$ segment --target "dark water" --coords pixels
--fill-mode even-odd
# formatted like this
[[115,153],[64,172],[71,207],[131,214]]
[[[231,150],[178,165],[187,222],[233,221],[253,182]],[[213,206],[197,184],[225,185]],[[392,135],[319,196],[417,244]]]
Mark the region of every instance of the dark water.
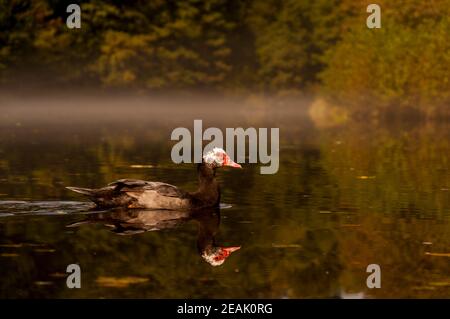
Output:
[[[295,106],[269,105],[271,112],[252,102],[242,107],[239,103],[210,101],[198,109],[185,101],[168,103],[121,99],[113,101],[3,101],[0,110],[0,298],[74,298],[129,297],[151,298],[248,297],[260,298],[351,297],[363,298],[396,297],[450,297],[450,176],[449,171],[450,129],[447,123],[398,123],[391,125],[356,123],[335,127],[324,127],[310,120],[303,105]],[[169,217],[158,215],[156,224],[145,212],[93,212],[83,198],[67,190],[65,186],[99,187],[120,178],[135,178],[167,182],[192,191],[196,185],[196,173],[193,164],[172,164],[170,133],[177,126],[192,128],[194,119],[203,119],[204,127],[280,127],[280,169],[276,175],[260,175],[258,165],[245,163],[243,171],[225,170],[219,172],[223,193],[221,210],[196,218],[181,215]],[[222,265],[213,267],[200,256],[198,245],[200,236],[205,230],[218,246],[241,246]],[[75,263],[81,265],[82,289],[67,289],[66,284],[66,266]],[[380,264],[382,274],[381,289],[368,289],[366,267],[370,264]]]

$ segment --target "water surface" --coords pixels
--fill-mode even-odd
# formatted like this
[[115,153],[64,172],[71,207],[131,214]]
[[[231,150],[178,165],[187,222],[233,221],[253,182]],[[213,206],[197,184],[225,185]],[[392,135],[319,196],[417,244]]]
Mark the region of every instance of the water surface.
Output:
[[[125,99],[86,102],[61,99],[41,102],[33,100],[3,101],[0,116],[0,242],[0,298],[101,298],[105,297],[172,298],[230,297],[255,298],[450,297],[450,225],[449,126],[444,123],[407,123],[391,125],[356,123],[324,128],[310,120],[303,105],[294,108],[276,104],[265,109],[252,105],[242,106],[235,102],[211,101],[195,107],[186,101],[168,102]],[[193,129],[193,119],[203,119],[205,127],[280,127],[280,169],[276,175],[260,175],[259,165],[244,163],[244,170],[223,170],[219,172],[223,195],[214,241],[220,246],[241,246],[221,266],[213,267],[202,259],[198,250],[199,221],[187,218],[173,227],[152,228],[123,236],[110,225],[114,212],[91,212],[91,205],[79,195],[66,190],[64,186],[99,187],[120,178],[135,178],[167,182],[192,191],[196,185],[196,173],[193,164],[175,165],[170,158],[170,133],[177,126]],[[66,266],[73,263],[80,264],[82,273],[82,289],[66,288]],[[380,264],[382,271],[382,289],[368,289],[366,267],[370,264]],[[103,220],[73,227],[69,226],[87,219],[98,221],[100,215]]]

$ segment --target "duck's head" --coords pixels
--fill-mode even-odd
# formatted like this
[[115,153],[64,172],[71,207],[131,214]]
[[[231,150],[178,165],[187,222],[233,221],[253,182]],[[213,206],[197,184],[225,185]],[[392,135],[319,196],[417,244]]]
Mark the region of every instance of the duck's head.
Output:
[[231,254],[231,253],[236,251],[240,249],[241,248],[240,246],[230,247],[224,247],[216,246],[218,247],[213,247],[202,252],[202,258],[211,265],[214,266],[218,266],[222,265],[225,261]]
[[222,148],[217,147],[212,150],[206,153],[203,157],[203,163],[204,163],[212,168],[226,167],[241,168],[243,167],[239,164],[234,162],[230,157]]

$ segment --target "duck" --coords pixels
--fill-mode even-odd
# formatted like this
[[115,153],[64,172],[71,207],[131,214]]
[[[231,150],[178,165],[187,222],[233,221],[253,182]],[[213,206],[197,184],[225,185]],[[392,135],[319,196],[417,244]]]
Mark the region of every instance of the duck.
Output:
[[227,247],[216,244],[215,237],[219,230],[220,222],[220,210],[217,206],[216,208],[207,208],[193,211],[159,210],[128,209],[120,208],[111,211],[99,212],[92,212],[88,213],[85,219],[71,223],[66,226],[73,228],[91,224],[102,224],[110,228],[111,231],[117,235],[126,236],[135,235],[146,232],[168,230],[175,229],[190,221],[194,221],[198,224],[197,245],[198,252],[202,259],[212,266],[216,267],[222,265],[232,253],[240,249],[240,246],[231,246]]
[[223,167],[242,168],[241,165],[233,161],[230,157],[222,148],[217,147],[206,153],[202,158],[202,162],[197,165],[197,172],[199,184],[198,189],[194,192],[187,192],[173,185],[162,182],[157,182],[132,179],[121,179],[111,183],[102,188],[95,189],[75,187],[65,187],[68,189],[88,197],[96,205],[93,209],[128,208],[151,209],[178,210],[189,210],[213,207],[218,207],[220,203],[220,186],[216,179],[216,169]]

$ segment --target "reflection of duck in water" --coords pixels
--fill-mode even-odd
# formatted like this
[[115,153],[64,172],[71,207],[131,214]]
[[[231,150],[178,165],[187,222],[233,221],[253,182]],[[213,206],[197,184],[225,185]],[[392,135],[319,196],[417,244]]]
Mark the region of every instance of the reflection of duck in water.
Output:
[[241,247],[224,247],[215,245],[215,237],[219,229],[220,221],[220,209],[214,208],[195,211],[196,212],[182,211],[152,210],[121,210],[102,213],[95,213],[89,214],[85,220],[69,224],[68,227],[76,227],[88,224],[94,224],[99,223],[112,228],[113,232],[120,235],[132,235],[149,231],[155,231],[174,228],[192,220],[198,222],[198,231],[197,244],[198,250],[203,259],[213,266],[219,266],[235,251]]
[[175,210],[190,209],[195,209],[209,207],[219,207],[220,193],[219,185],[215,178],[216,169],[225,166],[237,168],[241,168],[240,164],[234,163],[222,148],[215,148],[204,156],[202,162],[198,166],[198,170],[199,186],[197,192],[186,192],[172,185],[166,183],[137,180],[124,179],[114,182],[103,188],[98,189],[94,189],[71,187],[66,187],[69,189],[87,196],[91,200],[100,208],[111,208],[118,207]]
[[227,247],[217,246],[215,243],[215,237],[218,232],[220,223],[220,209],[212,209],[214,210],[203,211],[199,214],[195,214],[193,217],[198,223],[198,233],[197,244],[198,250],[204,260],[211,264],[213,266],[218,266],[224,263],[225,260],[230,256],[232,252],[239,250],[241,246]]

